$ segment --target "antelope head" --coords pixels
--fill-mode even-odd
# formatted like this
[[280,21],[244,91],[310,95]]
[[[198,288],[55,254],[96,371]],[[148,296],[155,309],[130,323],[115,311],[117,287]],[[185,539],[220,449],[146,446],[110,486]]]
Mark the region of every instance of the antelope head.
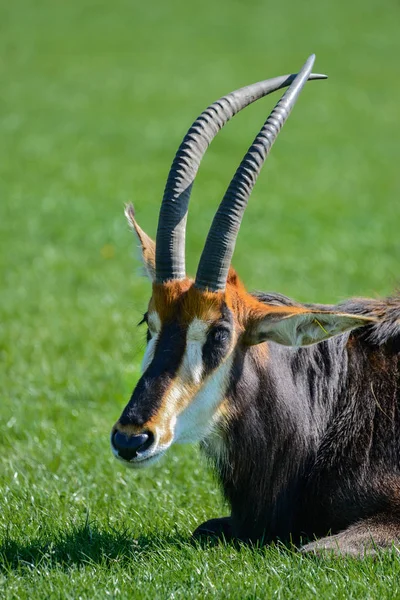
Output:
[[[256,351],[267,356],[267,340],[287,345],[305,345],[317,342],[364,323],[363,318],[326,311],[314,311],[305,307],[289,307],[264,304],[248,293],[230,265],[238,232],[247,202],[263,163],[307,80],[325,78],[311,73],[315,56],[311,56],[297,75],[279,77],[243,88],[220,99],[203,112],[188,131],[175,157],[168,178],[160,211],[156,243],[139,227],[131,204],[126,209],[126,216],[138,239],[146,272],[152,283],[152,293],[144,318],[147,328],[147,345],[142,366],[142,375],[111,434],[111,446],[116,457],[131,467],[147,466],[156,460],[175,442],[202,441],[229,409],[230,375],[236,352]],[[275,107],[240,164],[216,213],[203,250],[195,279],[185,276],[185,231],[190,191],[202,157],[215,135],[230,118],[250,103],[285,86],[290,86]]]

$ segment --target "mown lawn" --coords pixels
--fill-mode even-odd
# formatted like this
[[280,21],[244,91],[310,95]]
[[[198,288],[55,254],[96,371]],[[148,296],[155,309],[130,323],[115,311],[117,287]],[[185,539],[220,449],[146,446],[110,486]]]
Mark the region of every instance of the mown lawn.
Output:
[[[400,268],[400,176],[398,164],[400,138],[399,9],[396,1],[367,0],[252,2],[205,0],[201,3],[68,0],[0,2],[0,361],[0,598],[333,598],[400,598],[400,563],[397,555],[382,555],[376,560],[312,559],[281,548],[200,547],[190,544],[189,534],[202,520],[227,513],[216,483],[196,448],[175,447],[161,463],[141,473],[124,470],[110,455],[108,436],[136,381],[145,332],[136,328],[148,298],[149,284],[137,276],[132,239],[121,212],[124,202],[134,200],[141,225],[153,236],[166,173],[179,142],[194,117],[212,100],[241,85],[297,69],[311,52],[317,52],[317,70],[330,74],[329,81],[309,84],[265,167],[244,220],[234,262],[250,289],[278,290],[300,300],[334,302],[351,295],[384,295],[398,285]],[[274,101],[267,98],[238,116],[219,136],[205,158],[193,194],[188,227],[188,263],[194,271],[212,215],[237,164]]]

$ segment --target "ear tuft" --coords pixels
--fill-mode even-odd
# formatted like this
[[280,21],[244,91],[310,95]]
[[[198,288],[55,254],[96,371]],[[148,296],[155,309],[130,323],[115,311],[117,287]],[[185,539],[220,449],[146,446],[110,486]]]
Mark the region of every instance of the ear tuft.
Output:
[[133,205],[130,203],[125,206],[125,215],[131,228],[134,232],[139,242],[139,244],[141,259],[145,268],[146,275],[149,277],[151,281],[155,281],[155,243],[141,228],[138,224],[135,218],[135,211]]
[[130,226],[130,227],[135,228],[136,223],[135,220],[135,212],[134,207],[132,203],[125,204],[125,208],[124,213],[127,219]]

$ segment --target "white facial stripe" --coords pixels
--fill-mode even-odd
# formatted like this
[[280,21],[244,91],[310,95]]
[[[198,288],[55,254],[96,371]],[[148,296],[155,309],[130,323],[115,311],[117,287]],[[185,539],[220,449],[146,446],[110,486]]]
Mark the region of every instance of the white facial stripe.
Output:
[[154,311],[149,313],[147,318],[149,330],[152,336],[160,333],[161,329],[161,321],[159,316],[157,312],[155,311]]
[[153,359],[156,345],[159,335],[161,328],[161,321],[159,316],[157,312],[153,311],[154,312],[149,313],[147,319],[148,326],[151,336],[151,338],[146,347],[146,350],[142,361],[141,370],[143,374],[151,363]]
[[209,327],[208,323],[197,318],[194,318],[190,324],[187,331],[187,341],[197,341],[204,345]]
[[150,340],[147,345],[145,353],[143,359],[142,363],[141,368],[142,373],[144,373],[151,363],[154,357],[154,354],[156,345],[159,335],[155,334]]
[[189,443],[203,440],[206,435],[210,432],[215,424],[215,420],[218,408],[225,399],[233,358],[232,354],[217,370],[208,377],[201,388],[193,398],[190,403],[177,418],[175,433],[175,441],[179,443]]
[[188,326],[186,348],[181,369],[180,370],[180,377],[184,380],[182,381],[193,383],[197,385],[200,384],[203,371],[202,350],[207,337],[207,332],[210,326],[196,317]]

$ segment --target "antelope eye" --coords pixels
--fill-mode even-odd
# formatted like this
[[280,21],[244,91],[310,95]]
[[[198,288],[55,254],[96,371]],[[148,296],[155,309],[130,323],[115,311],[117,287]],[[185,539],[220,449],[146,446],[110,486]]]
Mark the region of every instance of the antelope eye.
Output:
[[230,336],[230,330],[225,328],[217,328],[213,330],[212,335],[213,338],[216,343],[223,343],[229,340]]

